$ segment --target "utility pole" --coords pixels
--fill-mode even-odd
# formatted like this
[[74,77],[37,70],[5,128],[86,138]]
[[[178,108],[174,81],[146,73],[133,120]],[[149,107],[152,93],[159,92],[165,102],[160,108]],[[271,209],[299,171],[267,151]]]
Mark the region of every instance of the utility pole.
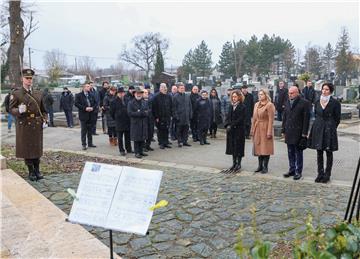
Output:
[[29,60],[29,67],[31,70],[31,49],[29,46],[28,50]]
[[77,74],[77,60],[75,56],[75,70]]

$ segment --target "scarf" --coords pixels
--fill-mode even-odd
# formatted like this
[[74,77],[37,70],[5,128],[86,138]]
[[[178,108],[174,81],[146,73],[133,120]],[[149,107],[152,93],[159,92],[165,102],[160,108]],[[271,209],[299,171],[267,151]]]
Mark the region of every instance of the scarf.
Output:
[[321,95],[320,98],[320,103],[323,109],[325,109],[329,101],[331,96],[330,95],[328,96]]
[[239,101],[238,101],[234,103],[232,103],[233,108],[233,112],[234,111],[239,103]]

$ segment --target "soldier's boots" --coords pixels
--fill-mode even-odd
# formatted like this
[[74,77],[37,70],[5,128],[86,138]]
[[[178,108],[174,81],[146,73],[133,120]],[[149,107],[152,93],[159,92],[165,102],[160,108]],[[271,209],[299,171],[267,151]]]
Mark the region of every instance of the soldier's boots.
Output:
[[29,173],[29,180],[32,181],[36,181],[37,179],[35,172],[34,167],[33,165],[27,165]]
[[40,180],[44,178],[41,173],[39,169],[39,164],[35,164],[34,167],[34,171],[36,178],[36,180]]

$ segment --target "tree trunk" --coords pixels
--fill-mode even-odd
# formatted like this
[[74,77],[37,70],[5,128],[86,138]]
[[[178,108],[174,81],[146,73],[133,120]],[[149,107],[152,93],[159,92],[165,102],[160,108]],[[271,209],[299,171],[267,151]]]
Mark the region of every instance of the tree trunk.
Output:
[[11,86],[21,87],[21,77],[20,72],[22,68],[24,45],[24,23],[21,17],[21,1],[9,1],[9,10],[10,18],[9,16],[10,36],[10,45],[8,53],[9,67],[9,77]]

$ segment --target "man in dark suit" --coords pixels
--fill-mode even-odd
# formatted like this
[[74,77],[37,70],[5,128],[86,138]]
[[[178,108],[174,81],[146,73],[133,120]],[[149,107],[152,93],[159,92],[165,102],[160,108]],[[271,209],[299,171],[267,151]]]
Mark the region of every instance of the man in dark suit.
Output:
[[299,147],[299,143],[304,140],[307,136],[309,127],[310,111],[310,102],[300,97],[299,89],[295,86],[292,86],[289,90],[288,94],[289,98],[285,106],[283,119],[282,124],[282,132],[285,137],[285,142],[287,145],[288,151],[289,167],[289,171],[283,176],[286,178],[292,176],[294,180],[298,180],[302,177],[303,161],[303,149]]
[[81,135],[82,149],[85,150],[87,149],[86,140],[86,135],[88,140],[88,147],[97,147],[93,144],[92,137],[93,120],[95,109],[96,111],[97,103],[95,100],[95,97],[90,92],[91,87],[89,82],[86,82],[83,86],[83,91],[75,95],[75,105],[78,109],[79,113],[79,117],[81,128]]
[[169,128],[171,120],[172,102],[172,97],[167,94],[167,87],[165,83],[160,83],[159,93],[153,98],[153,113],[157,130],[158,144],[159,142],[160,149],[171,148],[168,137],[169,133]]
[[308,80],[305,87],[303,88],[302,93],[303,98],[309,101],[311,104],[310,116],[311,118],[314,117],[313,106],[316,100],[316,93],[311,80]]
[[244,96],[244,100],[243,104],[244,104],[246,108],[246,112],[245,117],[246,115],[245,124],[245,135],[246,139],[250,139],[251,120],[253,115],[254,105],[254,98],[252,94],[248,92],[247,87],[247,85],[243,85],[241,88],[241,90]]
[[284,111],[285,106],[288,98],[288,90],[285,86],[285,82],[283,81],[279,81],[278,89],[275,100],[275,105],[277,113],[277,119],[278,121],[282,121],[282,115]]
[[192,146],[188,142],[188,133],[190,121],[192,117],[192,108],[190,96],[185,93],[185,86],[182,82],[178,87],[178,92],[173,98],[172,103],[172,107],[173,117],[176,121],[177,135],[178,145],[179,147],[186,146]]

